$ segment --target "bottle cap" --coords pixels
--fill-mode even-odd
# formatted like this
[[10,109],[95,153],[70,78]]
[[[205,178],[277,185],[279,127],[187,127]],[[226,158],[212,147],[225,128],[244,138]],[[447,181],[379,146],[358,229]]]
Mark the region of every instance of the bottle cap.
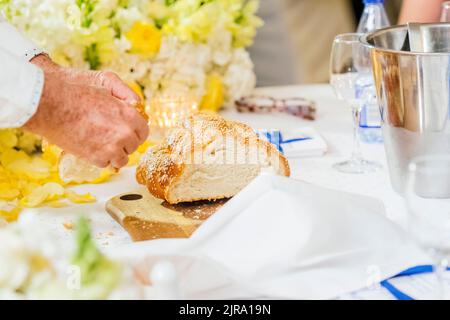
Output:
[[384,4],[384,0],[363,0],[363,1],[365,5],[370,4],[380,4],[378,3]]

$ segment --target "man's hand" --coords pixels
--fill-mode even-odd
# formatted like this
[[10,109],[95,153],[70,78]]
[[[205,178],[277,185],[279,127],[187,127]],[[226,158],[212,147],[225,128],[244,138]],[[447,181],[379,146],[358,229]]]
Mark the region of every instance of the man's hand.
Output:
[[63,79],[68,82],[78,84],[84,84],[104,88],[111,92],[112,95],[121,100],[133,106],[137,104],[140,100],[139,96],[131,89],[115,74],[111,72],[80,70],[68,68],[64,68],[54,63],[47,55],[41,54],[32,59],[31,62],[42,69],[47,73],[57,73]]
[[45,73],[45,82],[43,92],[37,112],[25,125],[27,129],[44,137],[68,152],[86,160],[99,167],[106,167],[110,165],[116,168],[124,167],[128,161],[128,155],[135,151],[140,144],[144,142],[148,134],[148,125],[132,105],[133,100],[140,101],[120,79],[108,74],[103,77],[100,73],[64,70],[55,64],[42,66]]

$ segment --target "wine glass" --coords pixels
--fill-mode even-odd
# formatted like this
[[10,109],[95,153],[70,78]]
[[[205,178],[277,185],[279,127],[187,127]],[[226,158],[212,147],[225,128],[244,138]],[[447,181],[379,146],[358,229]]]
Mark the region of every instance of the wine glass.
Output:
[[450,1],[447,1],[443,3],[442,6],[441,22],[450,22]]
[[418,157],[411,162],[409,167],[405,193],[406,204],[409,212],[409,229],[413,236],[424,249],[428,251],[433,259],[434,263],[434,269],[438,282],[437,298],[442,300],[445,296],[444,273],[447,269],[450,250],[450,154],[443,154]]
[[358,134],[360,119],[360,114],[364,97],[357,93],[357,86],[358,82],[364,79],[371,79],[372,75],[369,49],[362,45],[359,40],[362,34],[354,33],[340,34],[334,39],[330,64],[330,83],[334,89],[337,98],[346,102],[349,106],[352,112],[353,120],[353,152],[349,160],[335,164],[333,168],[341,172],[348,173],[359,174],[373,172],[382,167],[377,163],[366,160],[362,157],[361,147]]

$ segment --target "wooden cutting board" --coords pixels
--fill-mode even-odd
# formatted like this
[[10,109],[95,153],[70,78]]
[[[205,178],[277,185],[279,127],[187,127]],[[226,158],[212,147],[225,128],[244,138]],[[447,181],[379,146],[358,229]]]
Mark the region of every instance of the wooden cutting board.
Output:
[[169,204],[163,200],[155,198],[146,189],[142,189],[119,195],[109,200],[106,204],[106,210],[130,235],[133,241],[140,241],[165,238],[189,238],[198,227],[207,219],[221,208],[228,200],[221,200],[213,202],[205,201],[173,205]]

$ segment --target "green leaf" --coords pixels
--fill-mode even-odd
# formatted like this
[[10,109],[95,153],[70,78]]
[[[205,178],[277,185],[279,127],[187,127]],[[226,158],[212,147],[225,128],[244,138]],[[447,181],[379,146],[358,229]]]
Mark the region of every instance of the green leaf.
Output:
[[159,29],[162,29],[165,23],[166,24],[168,20],[168,18],[163,18],[161,19],[154,19],[155,27]]
[[101,63],[97,47],[97,44],[93,43],[95,44],[93,44],[86,48],[85,53],[85,58],[88,62],[91,70],[97,70],[100,68],[101,64]]
[[177,2],[177,0],[165,0],[165,5],[167,6],[171,6]]
[[117,285],[120,279],[121,273],[121,269],[120,265],[110,260],[100,252],[92,238],[89,224],[86,218],[81,218],[77,224],[76,237],[76,250],[72,259],[72,263],[80,268],[82,289],[78,294],[80,298],[87,299],[102,299],[107,298]]
[[97,4],[98,0],[76,0],[76,4],[79,8],[82,14],[81,25],[85,28],[89,28],[91,25],[93,21],[91,16],[95,8],[96,3]]

